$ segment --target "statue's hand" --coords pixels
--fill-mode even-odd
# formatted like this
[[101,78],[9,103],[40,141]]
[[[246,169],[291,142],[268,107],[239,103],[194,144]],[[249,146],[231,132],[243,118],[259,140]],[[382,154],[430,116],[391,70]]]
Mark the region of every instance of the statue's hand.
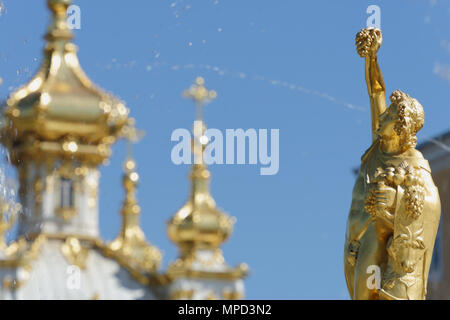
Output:
[[386,184],[378,184],[375,190],[374,189],[375,203],[375,207],[376,211],[385,214],[386,210],[393,207],[396,197],[396,189],[393,188],[385,185]]
[[362,58],[369,57],[374,57],[382,43],[382,34],[380,29],[374,28],[365,28],[360,31],[356,36],[355,42],[356,46],[357,52]]

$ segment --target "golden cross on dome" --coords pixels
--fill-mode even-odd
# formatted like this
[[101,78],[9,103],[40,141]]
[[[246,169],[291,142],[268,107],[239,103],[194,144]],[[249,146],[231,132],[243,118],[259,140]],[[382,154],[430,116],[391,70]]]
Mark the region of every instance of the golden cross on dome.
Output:
[[184,91],[183,96],[194,101],[196,105],[196,121],[194,121],[193,132],[194,140],[193,138],[193,142],[194,164],[203,164],[203,152],[205,147],[208,142],[208,137],[204,134],[206,129],[203,119],[202,111],[204,106],[209,102],[217,97],[216,91],[206,89],[204,85],[205,80],[201,77],[197,77],[194,84],[187,90]]
[[207,90],[204,85],[204,79],[201,77],[197,77],[194,84],[187,90],[184,91],[183,95],[185,98],[192,99],[196,103],[197,107],[197,120],[202,120],[202,107],[209,102],[217,97],[216,91],[212,90]]

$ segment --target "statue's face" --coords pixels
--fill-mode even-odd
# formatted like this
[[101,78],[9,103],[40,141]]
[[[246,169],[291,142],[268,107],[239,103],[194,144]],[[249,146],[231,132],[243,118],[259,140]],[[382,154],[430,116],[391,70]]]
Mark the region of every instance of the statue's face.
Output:
[[401,269],[406,273],[410,273],[414,271],[418,262],[422,259],[424,252],[425,246],[422,237],[415,237],[414,235],[400,234],[394,241],[393,245],[394,251],[394,255]]
[[413,272],[415,269],[418,263],[421,259],[423,256],[423,249],[414,247],[415,246],[407,246],[407,245],[401,247],[397,249],[397,258],[399,262],[401,268],[404,272],[409,273]]
[[392,137],[397,134],[395,130],[394,130],[396,123],[400,120],[399,117],[397,107],[395,104],[391,104],[385,111],[385,112],[380,115],[380,120],[379,127],[376,132],[379,136],[383,138],[383,137],[387,138]]
[[414,271],[416,264],[416,259],[415,255],[417,250],[413,250],[408,246],[402,246],[397,250],[398,252],[398,258],[401,267],[404,272],[409,273]]

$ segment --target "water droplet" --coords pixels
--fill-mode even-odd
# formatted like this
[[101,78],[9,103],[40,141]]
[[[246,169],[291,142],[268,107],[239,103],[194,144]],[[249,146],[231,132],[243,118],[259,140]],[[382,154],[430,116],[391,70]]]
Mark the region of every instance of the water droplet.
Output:
[[152,50],[151,51],[150,50],[151,56],[152,54],[155,59],[158,59],[160,55],[160,52],[156,50]]
[[218,28],[218,32],[222,32],[222,28]]
[[0,1],[0,16],[2,16],[2,15],[7,13],[6,7],[5,6],[3,2],[4,1]]

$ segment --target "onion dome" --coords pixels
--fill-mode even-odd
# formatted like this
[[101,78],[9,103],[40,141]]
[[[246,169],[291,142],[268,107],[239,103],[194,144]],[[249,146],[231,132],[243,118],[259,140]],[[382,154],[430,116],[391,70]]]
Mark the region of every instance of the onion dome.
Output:
[[211,249],[218,248],[228,238],[232,231],[233,225],[232,219],[227,215],[217,208],[214,200],[210,194],[209,187],[210,174],[205,165],[194,165],[190,177],[192,185],[191,190],[191,194],[187,202],[175,215],[170,221],[168,225],[168,234],[170,239],[180,247],[181,251],[185,252],[190,251],[195,248],[198,249]]
[[129,110],[120,100],[95,86],[82,70],[78,60],[76,46],[71,42],[73,35],[67,23],[67,9],[72,0],[48,0],[48,5],[52,13],[52,21],[45,37],[47,41],[44,51],[44,59],[39,70],[29,83],[12,93],[4,106],[4,117],[2,125],[2,143],[9,149],[12,162],[29,157],[39,157],[50,154],[62,157],[73,157],[89,161],[93,163],[100,163],[110,156],[110,146],[120,135],[122,127],[127,123]]

